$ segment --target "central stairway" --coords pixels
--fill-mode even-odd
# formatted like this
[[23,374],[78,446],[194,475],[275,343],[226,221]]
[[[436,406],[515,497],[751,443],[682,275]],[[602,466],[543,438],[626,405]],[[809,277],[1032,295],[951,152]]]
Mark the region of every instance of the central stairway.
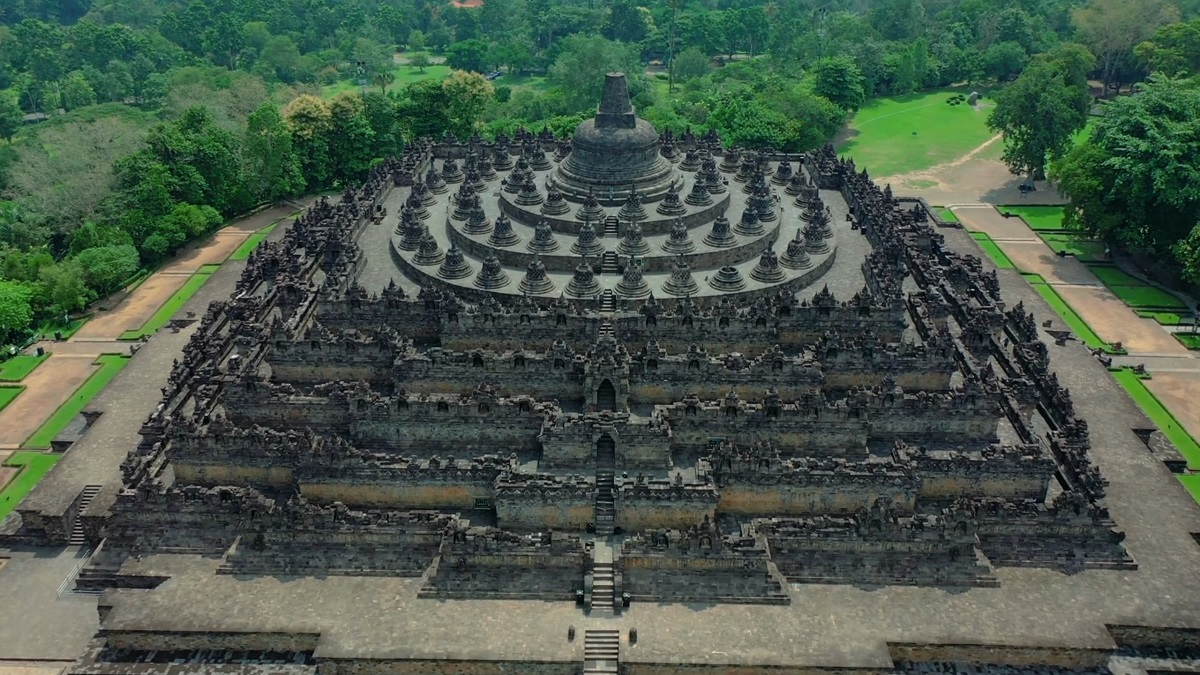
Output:
[[614,675],[619,672],[620,631],[616,629],[585,630],[584,643],[584,674],[609,674]]

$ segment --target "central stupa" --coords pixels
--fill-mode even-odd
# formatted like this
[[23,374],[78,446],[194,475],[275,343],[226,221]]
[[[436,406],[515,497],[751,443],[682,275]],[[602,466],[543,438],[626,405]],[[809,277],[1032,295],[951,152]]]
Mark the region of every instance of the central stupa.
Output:
[[596,116],[580,123],[574,133],[571,153],[553,175],[555,183],[567,197],[579,201],[590,193],[603,203],[621,202],[627,198],[631,189],[635,190],[643,201],[655,201],[662,198],[677,181],[678,175],[673,165],[660,154],[659,134],[650,123],[637,117],[630,99],[625,73],[608,73],[606,77],[602,98]]

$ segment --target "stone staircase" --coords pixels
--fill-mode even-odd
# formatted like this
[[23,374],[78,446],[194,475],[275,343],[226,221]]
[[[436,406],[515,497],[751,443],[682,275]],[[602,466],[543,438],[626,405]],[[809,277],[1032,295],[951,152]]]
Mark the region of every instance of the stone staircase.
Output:
[[[616,297],[612,290],[606,289],[599,295],[599,311],[602,313],[614,313],[616,310]],[[611,324],[604,324],[607,325],[610,333],[612,329]]]
[[593,582],[591,608],[591,613],[599,615],[612,615],[615,611],[615,585],[614,566],[612,562],[602,562],[596,561],[593,567]]
[[93,500],[100,491],[102,486],[98,485],[86,485],[82,491],[80,497],[73,528],[68,540],[68,545],[77,546],[82,546],[88,543],[85,534],[83,523],[82,515]]
[[601,274],[619,275],[621,272],[618,254],[614,251],[605,251],[601,257],[601,266],[600,268]]
[[613,534],[615,521],[615,498],[614,471],[610,469],[598,469],[596,474],[597,484],[597,495],[594,507],[595,524],[597,537],[606,537]]
[[612,236],[617,237],[620,235],[619,226],[619,220],[614,217],[605,218],[603,232],[603,236]]
[[616,629],[585,630],[584,641],[584,666],[583,673],[587,675],[596,674],[607,674],[616,675],[619,671],[620,632]]

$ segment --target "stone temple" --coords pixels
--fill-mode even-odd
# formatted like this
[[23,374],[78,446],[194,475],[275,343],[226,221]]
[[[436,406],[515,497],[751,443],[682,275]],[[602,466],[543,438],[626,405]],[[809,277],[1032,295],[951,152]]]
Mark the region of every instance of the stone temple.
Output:
[[[513,138],[423,141],[373,171],[365,186],[319,203],[251,257],[231,300],[210,306],[122,468],[123,486],[107,486],[84,506],[31,499],[0,530],[6,543],[47,544],[79,530],[97,548],[73,585],[100,595],[100,631],[71,673],[465,673],[1154,672],[1188,667],[1200,644],[1194,540],[1124,533],[1151,517],[1168,531],[1200,531],[1192,515],[1148,515],[1154,491],[1132,496],[1126,485],[1157,485],[1174,500],[1167,464],[1121,440],[1135,438],[1119,401],[1099,415],[1092,387],[1078,405],[1052,365],[1065,362],[1067,377],[1101,368],[1086,352],[1057,347],[993,268],[955,248],[973,244],[917,201],[898,199],[829,148],[799,156],[725,148],[715,135],[660,134],[634,114],[622,75],[609,75],[597,115],[566,138],[521,131]],[[1160,434],[1146,432],[1152,450],[1168,446]]]

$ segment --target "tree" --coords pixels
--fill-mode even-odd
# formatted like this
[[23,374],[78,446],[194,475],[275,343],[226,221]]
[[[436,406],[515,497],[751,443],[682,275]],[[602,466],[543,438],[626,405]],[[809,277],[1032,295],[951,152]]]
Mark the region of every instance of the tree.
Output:
[[672,70],[675,78],[682,82],[701,77],[709,71],[710,66],[708,56],[698,48],[691,47],[680,52],[672,61]]
[[389,69],[382,69],[377,71],[376,71],[372,78],[374,84],[380,87],[381,93],[386,95],[387,87],[395,82],[395,76]]
[[429,56],[423,52],[417,52],[409,57],[409,66],[415,68],[418,73],[425,73],[426,69],[431,63]]
[[42,285],[45,302],[55,315],[61,315],[82,310],[95,296],[84,281],[82,266],[76,261],[69,260],[44,267],[40,270],[39,281]]
[[422,31],[414,29],[409,34],[406,43],[406,48],[410,51],[420,52],[426,50],[426,36]]
[[864,79],[860,70],[853,60],[846,56],[826,57],[818,62],[815,69],[814,92],[822,96],[847,111],[857,110],[865,100]]
[[258,71],[277,80],[287,84],[295,82],[299,76],[302,66],[302,58],[298,47],[292,39],[286,36],[277,36],[271,38],[266,44],[259,55],[257,65]]
[[69,111],[96,103],[96,94],[92,87],[80,71],[73,71],[61,83],[61,106]]
[[242,150],[247,186],[255,201],[264,201],[293,196],[303,190],[304,184],[299,158],[293,146],[292,135],[275,105],[267,100],[251,114],[247,121]]
[[18,161],[10,168],[11,193],[27,210],[26,220],[44,223],[58,232],[69,233],[81,224],[99,218],[103,204],[113,195],[116,184],[113,162],[142,148],[144,132],[139,125],[118,117],[104,117],[90,122],[72,122],[40,129],[36,143],[20,144],[17,148]]
[[34,291],[29,284],[11,280],[0,279],[0,342],[16,342],[28,328],[33,319],[33,313],[30,301]]
[[609,16],[602,31],[604,37],[614,41],[630,43],[638,43],[645,39],[649,33],[652,26],[648,24],[646,14],[635,4],[634,0],[615,0],[611,6]]
[[495,94],[493,85],[480,74],[454,70],[441,84],[446,95],[447,115],[451,127],[447,129],[462,138],[468,137],[473,131],[483,112]]
[[1124,0],[1091,0],[1088,5],[1076,9],[1070,14],[1083,43],[1089,47],[1100,63],[1106,96],[1121,64],[1130,57],[1135,46],[1149,38],[1158,27],[1177,20],[1177,10],[1166,0],[1141,0],[1135,3]]
[[987,75],[1001,81],[1006,80],[1019,73],[1029,58],[1025,48],[1018,43],[1011,41],[994,43],[983,54],[984,70]]
[[487,63],[489,48],[488,44],[478,39],[471,39],[454,43],[448,48],[446,56],[446,64],[453,69],[481,73],[487,70]]
[[1072,136],[1086,124],[1091,101],[1084,82],[1070,82],[1061,66],[1049,58],[1038,57],[1027,67],[1016,81],[1001,91],[996,97],[996,106],[988,117],[988,126],[993,130],[1004,134],[1005,149],[1003,159],[1013,173],[1026,174],[1033,181],[1049,162],[1058,159],[1070,148]]
[[708,119],[709,126],[717,131],[725,141],[733,145],[752,148],[770,147],[779,150],[796,150],[800,133],[797,123],[785,115],[754,99],[748,93],[740,95],[726,96],[710,102],[708,106],[712,111]]
[[1148,66],[1151,71],[1174,76],[1180,75],[1187,76],[1200,73],[1200,18],[1188,22],[1171,24],[1161,27],[1146,41],[1138,45],[1134,51],[1136,57]]
[[1088,143],[1080,145],[1050,169],[1061,193],[1070,199],[1064,222],[1070,227],[1079,229],[1134,251],[1160,257],[1173,256],[1192,281],[1200,281],[1197,271],[1195,227],[1200,220],[1200,90],[1194,83],[1155,75],[1131,96],[1119,98],[1107,105],[1105,115],[1097,121]]
[[24,113],[20,108],[16,100],[9,96],[5,95],[0,95],[0,137],[11,143],[13,137],[20,128],[24,120]]
[[599,37],[573,35],[559,41],[560,52],[549,70],[549,80],[564,94],[569,111],[581,111],[594,107],[598,102],[606,73],[617,71],[625,72],[633,94],[643,86],[644,78],[637,52],[633,47]]
[[327,185],[332,173],[329,156],[329,134],[332,128],[332,112],[328,102],[318,97],[310,95],[301,95],[290,102],[283,108],[282,115],[292,134],[298,156],[309,187],[319,187]]
[[99,296],[105,296],[119,288],[122,283],[136,273],[139,267],[139,255],[134,245],[107,246],[83,249],[72,260],[80,266],[85,284]]
[[330,138],[328,149],[333,178],[346,183],[356,182],[364,179],[371,166],[372,160],[376,158],[374,143],[374,133],[365,117],[365,106],[361,96],[344,93],[335,97],[330,103]]

